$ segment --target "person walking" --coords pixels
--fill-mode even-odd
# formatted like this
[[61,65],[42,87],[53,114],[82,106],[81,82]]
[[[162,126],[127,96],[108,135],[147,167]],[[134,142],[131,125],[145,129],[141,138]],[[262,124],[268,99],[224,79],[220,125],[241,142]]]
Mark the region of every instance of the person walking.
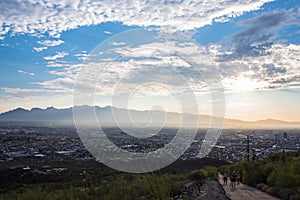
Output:
[[241,180],[241,177],[239,171],[237,174],[237,184],[238,186]]
[[223,185],[227,185],[227,181],[228,177],[227,172],[226,170],[223,174]]
[[232,191],[234,191],[236,188],[237,175],[236,171],[233,171],[232,175],[231,173],[230,182],[231,182],[230,185]]

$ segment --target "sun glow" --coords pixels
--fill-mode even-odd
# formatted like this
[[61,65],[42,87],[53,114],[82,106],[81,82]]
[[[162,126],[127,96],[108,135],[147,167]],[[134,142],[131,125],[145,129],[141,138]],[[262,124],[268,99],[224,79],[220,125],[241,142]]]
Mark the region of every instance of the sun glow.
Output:
[[257,80],[244,77],[240,77],[233,79],[227,78],[223,80],[223,84],[226,90],[228,90],[234,92],[255,91],[254,90],[265,88],[264,87],[267,85],[263,82],[258,82]]

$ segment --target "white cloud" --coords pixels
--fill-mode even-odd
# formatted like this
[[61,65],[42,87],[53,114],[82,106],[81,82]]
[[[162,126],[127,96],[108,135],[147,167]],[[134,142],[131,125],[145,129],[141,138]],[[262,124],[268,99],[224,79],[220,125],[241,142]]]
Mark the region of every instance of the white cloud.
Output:
[[124,42],[116,42],[114,41],[109,43],[114,46],[123,46],[127,44]]
[[111,33],[113,32],[108,31],[104,31],[104,33],[109,35],[114,33]]
[[[9,27],[5,26],[1,26],[0,29],[0,35],[4,35],[8,33],[10,29]],[[1,39],[3,39],[2,37]]]
[[85,53],[81,53],[79,54],[74,54],[74,56],[78,57],[79,60],[83,60],[83,61],[88,59],[88,57],[89,55]]
[[52,56],[47,56],[43,58],[46,60],[55,60],[60,58],[64,58],[65,56],[70,55],[68,53],[64,52],[57,52],[57,54]]
[[37,43],[42,45],[46,47],[51,47],[60,45],[64,43],[64,41],[62,40],[46,40],[42,41],[38,41]]
[[258,90],[263,89],[268,85],[266,82],[262,81],[258,81],[254,79],[251,79],[247,77],[239,76],[241,77],[231,78],[225,78],[222,82],[227,91],[234,92],[244,92]]
[[[110,95],[116,92],[124,94],[131,92],[145,83],[157,83],[151,86],[147,85],[148,93],[143,95],[157,96],[162,95],[159,91],[158,85],[178,93],[194,90],[196,92],[203,92],[205,85],[204,81],[200,76],[205,74],[212,78],[211,70],[206,64],[210,64],[208,55],[204,48],[200,48],[194,43],[188,43],[184,42],[155,42],[133,47],[111,47],[111,55],[103,54],[96,58],[97,62],[89,62],[85,63],[81,66],[81,70],[77,77],[77,86],[86,90],[94,90],[98,81],[96,93],[99,95]],[[204,65],[204,68],[193,66],[189,63],[186,60],[192,61],[193,59]],[[115,56],[120,57],[122,60],[114,59]],[[178,56],[179,54],[187,60]],[[86,91],[86,95],[91,93]]]
[[27,75],[34,76],[35,74],[31,72],[26,72],[22,70],[18,69],[20,70],[17,70],[19,73]]
[[39,52],[40,52],[47,49],[49,47],[33,47],[34,51]]
[[[6,43],[2,43],[1,45],[0,43],[0,46],[8,47],[10,45]],[[1,36],[0,39],[1,41]],[[4,38],[3,37],[3,39],[4,39]]]
[[57,60],[53,61],[55,60],[50,60],[49,62],[48,60],[47,67],[69,67],[70,65],[71,64],[66,61],[62,60]]
[[40,52],[44,50],[48,49],[48,47],[52,47],[60,45],[64,43],[64,41],[59,39],[60,40],[48,40],[38,41],[37,43],[43,46],[41,47],[33,47],[33,48],[36,52]]
[[44,87],[42,88],[49,89],[56,91],[65,91],[72,92],[73,89],[74,79],[73,79],[71,74],[66,75],[68,76],[62,78],[60,77],[56,79],[51,80],[42,82],[41,82],[34,83],[42,86]]
[[[233,91],[237,88],[241,89],[242,85],[247,90],[275,89],[286,88],[300,88],[300,59],[299,61],[300,53],[300,45],[292,44],[287,45],[285,44],[273,44],[267,51],[267,53],[263,55],[249,56],[242,59],[233,57],[229,60],[219,62],[219,71],[223,76],[225,81],[224,84],[227,89]],[[216,48],[210,47],[211,54],[217,61],[219,55],[222,55],[221,47]]]
[[0,35],[13,34],[30,34],[34,35],[47,33],[53,37],[59,38],[61,32],[82,26],[99,24],[105,22],[119,21],[126,25],[169,27],[178,30],[190,30],[202,27],[207,24],[211,24],[214,19],[220,19],[239,16],[245,12],[256,10],[260,9],[262,5],[273,0],[243,0],[235,1],[229,0],[195,1],[191,0],[181,1],[162,1],[158,0],[154,1],[136,1],[130,0],[120,1],[70,0],[50,1],[34,0],[20,1],[13,0],[9,1],[0,1],[0,26],[3,30],[0,30]]
[[5,88],[0,88],[5,92],[20,97],[29,95],[30,96],[38,96],[42,95],[46,93],[52,93],[50,94],[57,93],[61,93],[64,91],[60,90],[55,90],[39,89],[34,89],[18,88],[11,88],[3,87]]

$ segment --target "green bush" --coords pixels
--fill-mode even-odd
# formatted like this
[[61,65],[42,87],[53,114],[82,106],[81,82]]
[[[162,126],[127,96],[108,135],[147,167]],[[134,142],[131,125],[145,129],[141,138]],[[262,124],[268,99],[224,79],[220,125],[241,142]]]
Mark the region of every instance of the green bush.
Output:
[[265,184],[269,186],[268,193],[281,198],[284,199],[292,198],[297,199],[300,195],[300,161],[299,157],[300,155],[300,151],[296,152],[286,153],[284,156],[280,153],[272,155],[265,159],[261,161],[258,160],[253,162],[243,161],[230,165],[221,167],[219,171],[223,172],[227,170],[228,174],[230,174],[234,171],[239,172],[242,178],[242,182],[251,186],[256,187],[254,186]]
[[216,168],[214,167],[204,167],[204,168],[200,170],[204,171],[204,173],[205,177],[210,178],[216,180],[218,180],[218,172]]
[[205,178],[205,171],[201,170],[197,170],[193,171],[187,174],[187,179],[191,180],[192,181],[196,180],[200,180],[204,178]]
[[268,183],[271,185],[275,185],[282,188],[289,188],[297,190],[297,187],[300,187],[300,173],[299,168],[300,163],[299,160],[293,160],[287,163],[283,163],[274,169],[270,176],[268,178]]
[[60,199],[72,200],[91,199],[115,200],[120,199],[124,200],[141,199],[154,199],[161,200],[168,199],[171,195],[171,184],[169,179],[167,176],[145,175],[143,176],[136,176],[132,179],[122,176],[118,177],[114,180],[108,181],[103,180],[101,184],[97,186],[92,185],[87,188],[76,188],[71,186],[67,189],[60,190],[48,191],[41,186],[37,185],[31,188],[27,188],[19,191],[13,191],[2,196],[0,198],[1,199],[28,200],[53,199],[53,200]]
[[40,186],[29,189],[24,190],[26,191],[16,192],[11,192],[1,197],[0,198],[1,199],[5,199],[10,200],[8,199],[17,200],[42,200],[40,199],[47,200],[59,200],[63,199],[68,200],[75,200],[88,199],[87,194],[79,189],[75,188],[72,187],[66,190],[57,190],[52,192],[45,190],[44,191]]
[[188,173],[186,178],[192,181],[195,180],[200,180],[206,178],[210,178],[216,180],[218,179],[218,173],[217,168],[213,167],[205,166],[207,167],[204,167],[198,170],[193,171],[189,173]]

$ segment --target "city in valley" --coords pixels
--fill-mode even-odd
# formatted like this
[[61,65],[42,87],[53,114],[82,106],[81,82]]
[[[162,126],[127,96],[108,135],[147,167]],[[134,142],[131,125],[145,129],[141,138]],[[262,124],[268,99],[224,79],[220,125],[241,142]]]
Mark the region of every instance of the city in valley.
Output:
[[[5,163],[5,166],[11,169],[23,166],[24,171],[30,169],[34,166],[25,166],[26,160],[33,160],[33,162],[43,163],[49,161],[60,161],[65,159],[84,160],[96,160],[101,163],[101,159],[95,159],[89,152],[82,143],[74,127],[65,126],[45,125],[16,125],[17,122],[11,123],[2,122],[0,128],[0,163]],[[255,130],[247,129],[225,129],[210,153],[206,157],[211,159],[233,163],[244,159],[259,160],[275,153],[282,152],[296,151],[300,149],[300,134],[298,129],[269,129],[265,130],[259,129]],[[106,135],[114,144],[123,149],[132,152],[142,152],[146,153],[163,147],[173,139],[177,132],[177,129],[167,128],[162,129],[158,134],[144,139],[130,136],[118,128],[104,128]],[[199,151],[207,131],[206,129],[199,129],[193,141],[190,146],[180,158],[180,160],[195,160],[200,159]],[[50,166],[43,169],[38,169],[40,173],[45,173],[52,169]],[[86,129],[87,132],[92,130]]]

